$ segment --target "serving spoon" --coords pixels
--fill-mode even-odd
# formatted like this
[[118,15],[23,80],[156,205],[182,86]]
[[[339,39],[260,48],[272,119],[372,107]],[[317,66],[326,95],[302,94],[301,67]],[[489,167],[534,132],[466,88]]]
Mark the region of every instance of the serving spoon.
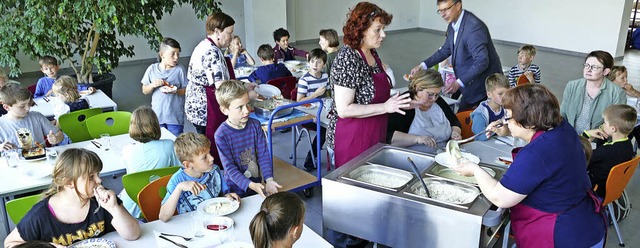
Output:
[[421,176],[419,172],[417,167],[413,161],[410,157],[407,157],[407,159],[410,163],[412,165],[412,169],[413,171],[416,175],[420,181],[423,186],[425,190],[426,196],[429,198],[431,198],[431,196],[425,182],[424,181]]
[[[490,131],[491,130],[485,130],[483,131],[478,133],[468,138],[457,141],[458,144],[463,144],[469,142],[473,140],[480,135]],[[503,126],[505,124],[500,123],[495,126],[495,128],[499,128]]]

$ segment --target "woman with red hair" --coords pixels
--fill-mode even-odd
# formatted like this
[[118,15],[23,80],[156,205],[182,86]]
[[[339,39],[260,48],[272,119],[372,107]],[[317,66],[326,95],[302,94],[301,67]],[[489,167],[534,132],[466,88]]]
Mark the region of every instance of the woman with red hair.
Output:
[[409,107],[410,99],[408,94],[390,96],[391,82],[376,51],[381,45],[386,35],[383,29],[392,21],[392,16],[376,5],[368,2],[359,2],[347,15],[347,20],[343,28],[345,46],[338,52],[330,73],[330,81],[334,90],[334,98],[335,104],[331,107],[328,117],[330,121],[327,136],[328,145],[335,151],[335,164],[336,168],[341,166],[370,147],[379,142],[385,142],[386,136],[387,114],[395,112],[405,114],[401,109]]

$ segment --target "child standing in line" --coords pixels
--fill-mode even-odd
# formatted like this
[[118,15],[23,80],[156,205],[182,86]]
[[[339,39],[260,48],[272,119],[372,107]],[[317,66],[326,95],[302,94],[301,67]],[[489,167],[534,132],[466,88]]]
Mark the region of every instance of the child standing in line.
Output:
[[274,59],[280,63],[280,60],[285,61],[291,60],[295,60],[295,56],[302,57],[306,59],[308,55],[306,51],[299,49],[294,48],[294,47],[289,45],[289,40],[290,34],[286,29],[280,28],[273,32],[273,38],[276,43],[273,49],[274,54]]
[[150,65],[145,72],[141,81],[142,85],[142,91],[144,95],[152,94],[152,100],[151,105],[157,116],[161,127],[168,129],[173,134],[177,136],[183,132],[184,128],[184,119],[185,89],[188,83],[185,70],[178,62],[181,49],[180,44],[174,39],[168,37],[163,39],[159,52],[160,62]]
[[258,49],[257,54],[260,60],[263,65],[259,67],[253,72],[249,75],[248,80],[252,82],[255,82],[259,80],[261,84],[267,83],[270,80],[276,78],[288,76],[292,76],[292,75],[288,68],[284,64],[278,63],[274,63],[274,54],[273,50],[270,45],[266,44],[262,44]]
[[[224,169],[225,177],[231,191],[243,197],[257,193],[263,196],[276,193],[281,186],[273,179],[273,166],[267,146],[267,142],[259,121],[249,118],[249,98],[248,91],[241,81],[229,80],[222,83],[216,91],[216,98],[223,112],[228,118],[217,130],[214,137]],[[266,185],[261,185],[262,181],[266,181]]]
[[163,200],[159,215],[159,219],[165,222],[171,218],[176,210],[180,214],[195,211],[198,204],[206,200],[218,197],[224,194],[228,198],[239,201],[240,199],[238,195],[234,193],[228,193],[229,189],[226,182],[223,178],[217,165],[213,163],[214,159],[209,152],[211,144],[208,138],[204,135],[189,132],[182,134],[176,138],[174,145],[175,152],[182,163],[182,167],[171,177],[167,185],[167,192]]
[[58,158],[54,167],[52,184],[48,190],[43,193],[43,199],[34,205],[8,236],[4,242],[4,247],[13,247],[26,241],[39,240],[49,242],[58,246],[69,246],[78,241],[99,237],[114,230],[126,240],[136,240],[140,235],[140,227],[137,221],[122,207],[121,202],[113,191],[106,189],[102,186],[99,174],[103,167],[102,162],[96,153],[82,148],[71,148],[64,151]]
[[250,224],[249,230],[253,243],[254,247],[292,247],[295,242],[299,239],[303,229],[306,205],[295,193],[287,192],[279,192],[267,197],[261,205],[260,211],[255,215]]
[[246,49],[242,47],[242,42],[239,36],[235,35],[233,38],[228,48],[225,52],[225,56],[231,58],[232,68],[236,68],[252,66],[256,63],[252,57]]
[[625,66],[613,66],[610,73],[607,76],[607,78],[620,87],[624,90],[628,97],[629,96],[636,97],[640,97],[640,92],[635,89],[628,81],[627,77],[628,75],[627,70]]
[[[34,95],[34,99],[35,98],[52,95],[52,87],[58,77],[59,66],[58,62],[56,58],[51,56],[44,56],[38,61],[41,67],[41,71],[46,75],[37,81],[36,88]],[[82,91],[89,90],[92,94],[96,89],[86,84],[78,84],[78,90]]]
[[[485,85],[488,99],[480,103],[478,107],[471,113],[472,125],[472,130],[474,134],[483,132],[490,123],[500,119],[504,116],[504,110],[502,106],[502,97],[504,94],[510,87],[508,79],[503,74],[495,73],[485,79]],[[489,139],[484,135],[480,135],[475,139],[482,141]]]
[[536,48],[531,45],[524,45],[519,48],[517,56],[518,63],[512,67],[509,71],[508,75],[508,79],[511,87],[516,87],[519,77],[523,76],[527,77],[528,81],[532,83],[540,83],[541,75],[540,68],[532,62],[535,57],[536,53]]
[[[127,173],[131,173],[173,166],[178,166],[181,164],[174,150],[174,141],[167,139],[161,139],[161,129],[156,115],[152,109],[148,106],[141,106],[132,113],[129,130],[129,136],[138,143],[128,144],[123,148],[122,156],[126,166]],[[131,199],[127,193],[123,190],[119,195],[123,202],[124,206],[131,215],[136,218],[141,218],[141,211],[137,204]]]

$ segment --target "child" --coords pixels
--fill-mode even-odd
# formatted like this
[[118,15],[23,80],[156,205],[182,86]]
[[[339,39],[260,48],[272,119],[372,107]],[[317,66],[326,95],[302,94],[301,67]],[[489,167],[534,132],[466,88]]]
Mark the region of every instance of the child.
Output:
[[636,122],[637,114],[636,110],[630,106],[622,104],[612,105],[606,108],[602,115],[604,123],[599,129],[585,130],[583,135],[588,137],[591,141],[596,138],[605,140],[610,137],[611,141],[607,142],[593,150],[592,156],[587,168],[588,174],[597,196],[604,198],[606,191],[605,187],[607,178],[612,167],[633,158],[635,154],[631,140],[627,137],[634,127]]
[[3,102],[3,107],[8,113],[0,118],[0,146],[0,150],[6,150],[18,148],[28,148],[35,144],[31,142],[37,142],[41,144],[45,144],[45,139],[52,145],[58,144],[63,140],[64,136],[63,132],[40,113],[35,111],[31,112],[29,110],[33,103],[32,93],[16,84],[9,84],[0,91],[0,98]]
[[331,68],[337,54],[338,49],[339,45],[339,40],[338,35],[336,31],[332,29],[324,29],[319,31],[319,44],[322,50],[324,50],[327,54],[327,59],[325,65],[324,72],[330,75]]
[[[502,106],[502,96],[510,87],[508,79],[503,74],[495,73],[485,79],[485,85],[487,92],[487,97],[488,99],[480,103],[478,107],[471,113],[472,125],[472,130],[474,134],[485,131],[486,128],[490,123],[500,119],[504,116],[504,110]],[[483,141],[488,139],[485,135],[480,135],[475,139]]]
[[536,65],[531,63],[536,55],[536,48],[531,45],[522,45],[518,50],[517,59],[518,63],[512,67],[509,71],[508,75],[508,79],[511,87],[515,87],[517,84],[518,78],[523,75],[527,77],[530,83],[540,83],[541,75],[540,68]]
[[75,111],[84,109],[88,109],[90,105],[87,99],[81,99],[78,91],[78,87],[75,79],[69,76],[60,76],[55,82],[52,88],[52,91],[55,96],[57,96],[57,100],[54,100],[54,110],[55,120],[58,120],[61,115]]
[[141,81],[142,85],[142,91],[144,95],[152,94],[152,100],[151,105],[157,116],[161,127],[168,129],[173,134],[177,136],[183,132],[184,128],[184,108],[185,100],[184,96],[186,87],[188,82],[186,78],[187,74],[184,68],[178,64],[179,56],[181,49],[180,44],[175,40],[171,38],[164,38],[160,46],[159,56],[161,62],[150,65],[145,72]]
[[278,63],[274,63],[274,54],[273,50],[270,45],[266,44],[262,44],[258,49],[257,54],[260,60],[263,65],[259,67],[253,72],[249,75],[248,80],[255,83],[258,79],[262,83],[266,83],[270,80],[276,78],[288,76],[292,76],[291,72],[288,69],[284,64]]
[[[257,193],[264,197],[266,189],[266,195],[276,193],[281,186],[273,179],[273,166],[267,146],[267,142],[259,121],[249,118],[249,98],[247,90],[241,81],[231,80],[222,83],[216,91],[216,98],[222,111],[228,118],[215,132],[215,140],[223,166],[226,180],[231,191],[243,197]],[[261,182],[266,181],[266,188]]]
[[292,247],[295,242],[299,239],[303,229],[306,205],[295,193],[287,192],[279,192],[269,196],[261,204],[261,209],[254,217],[250,223],[250,232],[251,238],[255,247]]
[[295,56],[307,58],[308,54],[306,51],[294,48],[294,47],[289,45],[289,40],[290,34],[286,29],[280,28],[273,32],[273,38],[276,43],[273,49],[275,61],[278,61],[279,64],[281,60],[282,61],[295,60]]
[[228,48],[225,52],[225,56],[231,58],[232,68],[236,68],[252,66],[256,63],[252,57],[244,47],[243,49],[241,40],[239,36],[235,35],[232,40]]
[[[328,82],[328,74],[322,72],[328,55],[321,49],[316,48],[310,51],[308,60],[309,64],[309,72],[304,75],[298,82],[297,93],[297,101],[302,101],[309,100],[324,96]],[[310,171],[314,169],[314,162],[312,159],[311,152],[313,152],[314,156],[317,156],[315,148],[311,150],[307,155],[304,166],[305,170]],[[322,145],[325,139],[326,131],[325,127],[321,127],[320,134],[321,139],[320,141]],[[312,144],[312,148],[316,147],[318,141],[314,139]],[[315,124],[311,124],[312,128],[315,128]]]
[[[41,67],[41,71],[46,75],[37,81],[36,88],[34,95],[34,98],[42,97],[51,95],[52,91],[52,87],[58,77],[58,73],[59,67],[57,59],[51,56],[44,56],[38,61]],[[96,89],[85,84],[78,84],[78,90],[89,90],[92,94]]]
[[4,243],[5,247],[12,247],[27,241],[37,240],[46,241],[59,246],[69,246],[78,241],[99,237],[114,230],[126,240],[136,240],[140,235],[140,227],[138,223],[123,207],[113,191],[102,187],[99,173],[103,167],[102,161],[95,152],[81,148],[69,148],[58,157],[53,170],[53,178],[50,188],[43,195],[43,199],[35,204],[7,237]]
[[[165,222],[169,220],[177,209],[178,215],[196,210],[198,204],[206,200],[218,197],[223,193],[227,193],[229,190],[227,184],[224,180],[217,165],[213,164],[213,157],[209,154],[210,142],[207,137],[201,134],[191,133],[182,133],[175,141],[174,146],[175,152],[182,163],[182,167],[171,177],[167,185],[167,192],[163,200],[159,215],[159,219]],[[234,193],[229,193],[224,195],[228,198],[240,201],[238,195]]]
[[606,77],[618,86],[622,88],[628,96],[636,97],[640,97],[640,92],[635,89],[634,88],[628,81],[627,78],[627,70],[625,66],[613,66],[610,73]]
[[[156,115],[152,109],[148,106],[143,106],[136,109],[132,114],[129,130],[129,136],[140,143],[129,144],[124,147],[122,156],[127,169],[127,173],[131,173],[173,166],[179,166],[180,162],[174,150],[174,141],[166,139],[160,139],[161,135],[161,129]],[[123,200],[123,205],[132,216],[140,219],[141,211],[134,201],[133,201],[123,189],[119,196]]]
[[[5,85],[10,84],[16,84],[20,85],[20,83],[16,81],[12,80],[10,80],[4,70],[0,70],[0,91]],[[6,114],[7,112],[4,108],[0,108],[0,116],[2,116]],[[0,99],[0,104],[2,104],[2,99]]]

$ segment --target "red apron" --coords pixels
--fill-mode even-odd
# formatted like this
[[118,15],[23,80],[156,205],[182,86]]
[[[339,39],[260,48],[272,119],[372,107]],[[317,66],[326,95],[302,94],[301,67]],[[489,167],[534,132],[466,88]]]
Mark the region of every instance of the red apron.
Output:
[[[342,118],[338,117],[335,130],[335,167],[338,168],[372,146],[380,142],[385,142],[388,114],[382,114],[380,115],[363,118]],[[388,77],[383,68],[382,63],[374,50],[372,50],[373,55],[380,70],[379,73],[372,74],[374,85],[374,96],[371,104],[383,103],[387,101],[390,96],[391,82]],[[361,50],[357,50],[361,55],[367,64],[366,58]]]

